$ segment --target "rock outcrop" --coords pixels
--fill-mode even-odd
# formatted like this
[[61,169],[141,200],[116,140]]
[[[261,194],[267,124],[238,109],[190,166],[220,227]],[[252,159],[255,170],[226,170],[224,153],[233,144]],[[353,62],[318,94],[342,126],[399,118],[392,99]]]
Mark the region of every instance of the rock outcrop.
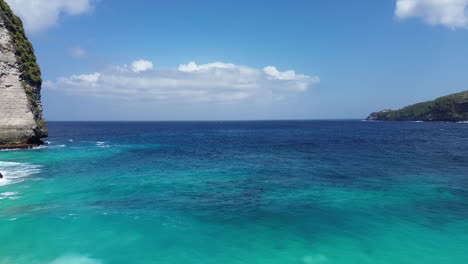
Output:
[[468,121],[468,91],[457,93],[435,99],[436,100],[416,104],[408,106],[399,110],[384,110],[372,113],[366,119],[372,121],[434,121],[457,122],[464,122]]
[[40,70],[37,64],[32,45],[28,40],[25,34],[21,20],[14,14],[4,0],[0,0],[0,147],[5,146],[11,147],[16,146],[20,147],[41,144],[41,138],[47,137],[47,129],[42,114],[42,108],[40,92],[42,83]]

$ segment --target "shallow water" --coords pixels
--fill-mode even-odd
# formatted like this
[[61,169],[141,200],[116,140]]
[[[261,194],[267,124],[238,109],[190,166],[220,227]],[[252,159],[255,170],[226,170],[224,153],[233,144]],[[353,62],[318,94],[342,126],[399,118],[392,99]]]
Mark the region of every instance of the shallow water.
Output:
[[441,123],[334,121],[268,121],[262,122],[171,122],[135,123],[50,122],[50,144],[37,150],[0,151],[0,170],[6,177],[0,181],[0,264],[47,263],[55,264],[202,263],[248,263],[338,263],[468,263],[468,125]]

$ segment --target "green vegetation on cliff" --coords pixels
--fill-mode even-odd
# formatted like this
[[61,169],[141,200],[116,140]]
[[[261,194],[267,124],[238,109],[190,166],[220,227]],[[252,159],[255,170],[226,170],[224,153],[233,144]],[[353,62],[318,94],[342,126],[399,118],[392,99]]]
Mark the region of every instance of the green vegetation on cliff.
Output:
[[41,76],[41,72],[39,66],[36,61],[36,58],[34,54],[34,50],[32,45],[29,41],[25,33],[21,19],[13,13],[8,5],[4,0],[0,0],[0,15],[3,19],[5,23],[5,26],[9,31],[12,38],[16,56],[18,60],[20,73],[23,80],[35,86],[41,86],[42,82]]
[[378,112],[372,113],[366,120],[393,121],[444,121],[451,122],[468,121],[468,91],[458,93],[449,95],[430,101],[416,104],[408,106],[399,110],[385,110]]
[[8,47],[8,52],[14,52],[17,62],[20,75],[20,80],[26,94],[28,101],[28,105],[34,116],[37,126],[34,130],[36,137],[31,140],[40,141],[39,138],[46,137],[47,135],[47,130],[45,122],[42,116],[42,106],[40,100],[40,92],[42,83],[41,72],[34,53],[34,49],[31,43],[26,36],[21,19],[14,14],[8,5],[4,0],[0,0],[0,17],[11,38],[12,49]]
[[25,82],[21,82],[21,83],[26,93],[28,99],[28,103],[34,116],[37,125],[40,130],[45,130],[46,128],[45,122],[42,117],[42,112],[40,104],[39,106],[40,98],[40,94],[32,87]]

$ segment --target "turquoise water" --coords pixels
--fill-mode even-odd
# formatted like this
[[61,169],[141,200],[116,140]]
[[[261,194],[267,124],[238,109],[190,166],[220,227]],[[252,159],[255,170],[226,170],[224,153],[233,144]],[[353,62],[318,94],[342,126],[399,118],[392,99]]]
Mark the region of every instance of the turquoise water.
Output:
[[301,263],[305,264],[346,263],[468,263],[468,124],[424,123],[391,123],[348,121],[266,121],[262,122],[180,122],[124,123],[51,122],[49,144],[38,149],[0,152],[0,171],[6,176],[0,182],[0,264],[60,264],[227,263]]

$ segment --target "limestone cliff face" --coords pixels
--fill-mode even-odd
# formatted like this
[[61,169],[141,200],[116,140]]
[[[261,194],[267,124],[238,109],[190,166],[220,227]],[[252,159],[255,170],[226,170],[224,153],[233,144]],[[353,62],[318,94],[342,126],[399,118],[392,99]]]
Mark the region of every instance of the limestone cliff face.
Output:
[[42,115],[42,109],[40,93],[41,87],[40,71],[36,61],[31,43],[26,38],[22,24],[19,18],[14,15],[4,0],[0,0],[0,145],[40,144],[42,138],[47,136],[47,130]]

